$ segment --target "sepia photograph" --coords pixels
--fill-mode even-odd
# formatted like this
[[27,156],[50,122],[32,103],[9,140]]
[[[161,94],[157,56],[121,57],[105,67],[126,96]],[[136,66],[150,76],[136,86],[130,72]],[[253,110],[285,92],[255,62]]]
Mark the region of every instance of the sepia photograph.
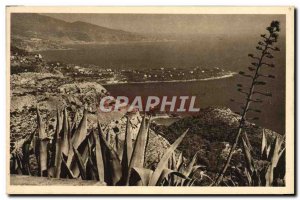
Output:
[[155,195],[244,194],[273,195],[294,194],[294,164],[294,83],[294,7],[42,7],[8,6],[6,10],[7,42],[7,194],[102,194]]

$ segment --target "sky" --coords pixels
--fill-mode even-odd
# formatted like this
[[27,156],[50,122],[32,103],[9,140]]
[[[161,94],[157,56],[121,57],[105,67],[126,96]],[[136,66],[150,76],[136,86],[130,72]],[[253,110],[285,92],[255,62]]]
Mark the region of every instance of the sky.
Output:
[[285,20],[284,15],[212,15],[204,14],[206,15],[196,14],[74,14],[66,13],[64,14],[61,13],[57,14],[43,14],[49,16],[69,22],[82,21],[114,29],[119,29],[136,33],[151,34],[177,34],[179,35],[194,34],[247,34],[260,33],[265,31],[265,27],[273,20],[279,20],[281,23],[282,30],[285,30]]

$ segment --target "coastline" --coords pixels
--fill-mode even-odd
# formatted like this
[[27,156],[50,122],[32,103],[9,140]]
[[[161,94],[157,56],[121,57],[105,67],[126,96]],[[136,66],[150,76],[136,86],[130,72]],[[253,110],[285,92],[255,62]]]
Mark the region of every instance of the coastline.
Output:
[[214,77],[199,79],[182,80],[176,80],[160,81],[152,81],[136,82],[122,82],[106,83],[105,83],[100,84],[104,86],[108,85],[112,85],[129,84],[139,84],[156,83],[165,83],[188,82],[205,81],[216,80],[221,79],[230,78],[236,75],[238,73],[234,72],[231,72],[225,75]]
[[171,42],[175,42],[178,40],[143,40],[139,41],[109,41],[91,42],[81,42],[83,43],[78,42],[61,44],[63,45],[59,48],[44,48],[35,50],[31,50],[27,52],[36,53],[41,53],[45,51],[57,51],[74,50],[80,50],[77,48],[75,48],[76,46],[81,45],[101,45],[105,46],[110,45],[115,45],[134,44],[138,44],[145,43],[143,44],[154,43],[160,43]]

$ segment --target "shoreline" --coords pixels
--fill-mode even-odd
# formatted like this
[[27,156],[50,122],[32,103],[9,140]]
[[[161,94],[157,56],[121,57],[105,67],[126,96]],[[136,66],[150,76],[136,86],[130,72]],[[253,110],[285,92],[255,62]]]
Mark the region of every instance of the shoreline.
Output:
[[153,81],[135,82],[125,82],[107,83],[101,83],[101,85],[105,86],[109,85],[113,85],[130,84],[139,84],[156,83],[179,83],[190,82],[205,81],[216,80],[221,79],[230,78],[237,74],[236,72],[232,72],[228,74],[222,76],[214,77],[199,79],[181,80],[177,80],[159,81]]
[[76,48],[76,46],[83,45],[101,45],[105,46],[110,45],[115,45],[134,44],[139,44],[158,43],[175,42],[178,40],[147,40],[143,41],[114,41],[104,42],[106,41],[98,42],[75,43],[70,43],[62,44],[62,47],[60,48],[46,48],[38,50],[29,51],[27,52],[36,53],[41,53],[47,51],[57,51],[76,50],[80,50],[80,48]]

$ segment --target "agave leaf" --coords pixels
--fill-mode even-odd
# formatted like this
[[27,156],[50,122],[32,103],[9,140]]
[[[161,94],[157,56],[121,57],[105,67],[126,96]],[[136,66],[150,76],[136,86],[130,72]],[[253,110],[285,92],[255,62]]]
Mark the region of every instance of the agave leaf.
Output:
[[274,140],[271,144],[269,148],[270,148],[268,155],[268,161],[270,161],[271,163],[272,159],[273,155],[274,155],[277,142],[278,138],[278,136],[276,136]]
[[98,134],[100,142],[101,149],[103,162],[104,168],[104,180],[107,184],[108,185],[112,185],[112,179],[111,170],[109,164],[109,149],[106,148],[105,139],[104,140],[105,135],[100,125],[99,120],[98,122]]
[[[68,166],[68,169],[64,169],[60,168],[63,166],[62,159],[62,155],[66,157],[68,157],[70,150],[70,138],[69,134],[70,134],[68,127],[68,117],[66,109],[64,109],[62,117],[62,119],[61,120],[58,114],[58,122],[62,124],[60,125],[59,123],[57,126],[57,132],[60,128],[60,132],[57,136],[56,141],[57,142],[56,147],[56,155],[55,164],[56,168],[55,173],[55,177],[58,178],[62,176],[66,176],[65,175],[60,173],[64,170],[65,171],[71,169],[71,166]],[[72,174],[73,176],[75,175],[73,174]],[[61,129],[60,127],[61,125]]]
[[267,157],[267,155],[263,155],[267,152],[268,144],[267,146],[267,141],[264,129],[263,128],[262,136],[262,140],[261,151],[262,157]]
[[251,186],[252,184],[252,178],[247,168],[245,168],[245,172],[247,179],[248,185]]
[[[61,167],[61,161],[62,163],[61,156],[62,152],[61,150],[61,146],[62,140],[60,136],[60,133],[62,129],[62,120],[63,120],[61,115],[58,109],[57,112],[57,120],[56,129],[53,141],[52,140],[53,144],[52,150],[52,155],[55,156],[54,160],[54,164],[52,159],[52,161],[50,161],[50,166],[54,166],[55,170],[54,171],[54,176],[55,178],[59,178],[60,177]],[[55,145],[55,149],[54,147]]]
[[252,178],[252,182],[251,185],[254,186],[262,186],[260,172],[259,174],[258,170],[254,170],[256,171],[253,171],[251,178]]
[[62,129],[60,138],[61,137],[62,138],[61,149],[62,153],[66,156],[68,156],[70,146],[69,148],[69,130],[68,126],[69,124],[68,115],[65,107],[63,114],[63,125]]
[[170,146],[164,154],[162,158],[158,164],[157,167],[154,172],[150,180],[149,185],[151,186],[155,186],[158,181],[161,174],[167,163],[169,158],[181,142],[185,136],[188,131],[187,129],[174,143]]
[[252,173],[255,169],[254,170],[253,158],[252,158],[250,150],[246,143],[247,142],[243,139],[245,138],[242,138],[243,147],[245,155],[246,162],[247,166],[249,172]]
[[61,161],[61,167],[60,178],[66,178],[73,179],[74,177],[73,173],[72,172],[68,166],[67,165],[65,160],[63,156],[63,155],[62,153],[61,158],[62,163]]
[[172,182],[167,178],[173,176],[177,176],[183,179],[185,179],[189,180],[189,178],[183,174],[174,170],[169,169],[165,168],[166,169],[163,169],[161,174],[156,184],[155,185],[157,186],[162,185],[163,180],[166,179],[169,181],[167,182]]
[[271,148],[268,147],[264,148],[263,152],[261,152],[261,160],[267,160],[268,158],[268,153],[270,149]]
[[[89,151],[88,141],[89,142],[88,134],[84,140],[77,149],[81,154],[84,161],[86,160],[89,155],[87,154],[89,154],[88,150]],[[91,134],[91,133],[92,132],[88,133]]]
[[38,108],[38,105],[37,107],[37,116],[38,132],[38,136],[40,140],[44,139],[48,137],[45,131],[45,126],[44,124]]
[[191,172],[189,176],[190,178],[194,178],[193,177],[198,170],[201,169],[205,169],[206,167],[202,165],[195,165],[194,167],[193,165]]
[[265,176],[266,182],[266,186],[271,186],[271,185],[273,181],[273,171],[271,165],[270,165],[267,170]]
[[106,154],[107,158],[107,171],[105,171],[105,173],[109,173],[109,179],[107,183],[108,184],[116,185],[120,180],[122,175],[122,167],[118,156],[114,149],[109,145],[105,139],[104,139],[102,134],[98,134],[100,135],[100,144],[105,146],[107,155]]
[[275,148],[274,150],[274,154],[271,161],[272,165],[275,167],[277,164],[281,154],[279,153],[283,152],[281,150],[282,145],[284,141],[284,137],[280,136],[277,136],[278,138],[276,142]]
[[[167,179],[163,179],[163,180],[160,184],[160,185],[169,186],[174,185],[175,183],[175,178],[178,178],[174,176],[168,176]],[[175,167],[174,162],[174,152],[170,158],[169,157],[168,164],[168,169],[173,170],[175,170],[174,165]]]
[[56,166],[55,173],[55,178],[59,178],[60,176],[61,171],[62,159],[61,154],[62,156],[61,145],[61,140],[60,136],[57,140],[56,145],[55,160],[55,168]]
[[246,143],[248,148],[249,148],[250,152],[253,151],[253,148],[249,140],[248,135],[245,130],[242,135],[242,136],[244,139]]
[[79,169],[81,178],[84,180],[86,180],[86,170],[84,162],[82,158],[82,157],[78,151],[78,150],[73,147],[73,150],[75,154],[75,159]]
[[41,175],[40,171],[41,172],[40,155],[40,143],[41,143],[39,138],[38,137],[34,137],[33,141],[34,151],[35,156],[37,164],[37,168],[38,174],[36,175],[40,176]]
[[284,139],[283,138],[283,137],[277,135],[274,140],[271,146],[268,159],[272,164],[273,162],[273,165],[276,165],[279,157],[279,154],[281,147],[282,144]]
[[84,162],[85,164],[87,160],[88,160],[89,156],[89,146],[87,145],[84,150],[82,156],[82,158]]
[[90,147],[91,153],[92,151],[93,150],[95,146],[95,142],[93,134],[93,130],[91,130],[89,134],[87,136],[88,140],[88,144]]
[[148,120],[146,120],[146,114],[143,118],[135,143],[131,159],[129,168],[137,167],[142,168],[144,167],[145,151],[147,143],[148,133],[148,131],[150,123],[150,119]]
[[45,126],[44,124],[38,108],[38,105],[37,107],[37,114],[38,130],[39,144],[38,155],[38,159],[40,174],[42,176],[47,176],[43,173],[47,172],[48,153],[48,149],[47,148],[49,140],[45,131]]
[[70,137],[73,138],[77,125],[78,115],[78,113],[76,109],[73,120],[72,121],[72,125],[71,123],[70,130],[71,132]]
[[178,171],[183,162],[183,156],[182,152],[180,152],[179,157],[176,164],[176,168]]
[[72,126],[71,121],[68,117],[67,120],[68,124],[67,122],[68,128],[68,138],[67,136],[69,148],[72,148],[71,142],[72,136],[72,127],[71,129]]
[[103,182],[104,180],[104,167],[102,155],[102,151],[101,149],[99,136],[93,131],[93,135],[95,142],[95,146],[96,160],[98,175],[98,179]]
[[168,164],[168,168],[172,170],[175,170],[175,166],[174,161],[175,157],[174,152],[170,158],[169,157]]
[[148,133],[150,122],[150,118],[147,122],[146,118],[146,114],[145,114],[141,123],[139,131],[137,135],[131,158],[129,165],[129,171],[128,173],[129,175],[127,179],[126,184],[127,186],[129,183],[129,179],[131,171],[132,168],[134,167],[143,168],[144,166],[145,152],[147,143]]
[[122,169],[122,181],[126,184],[127,179],[129,179],[128,174],[129,176],[129,166],[132,154],[132,137],[130,129],[130,119],[127,115],[127,119],[126,128],[125,137],[123,149],[122,162],[121,161]]
[[92,152],[93,146],[90,138],[92,137],[88,137],[88,141],[87,139],[88,143],[88,157],[91,158],[92,156]]
[[286,150],[284,149],[280,152],[279,157],[279,159],[275,168],[274,169],[274,179],[284,179],[286,172]]
[[176,165],[176,156],[175,151],[172,155],[172,168],[173,170],[177,170]]
[[14,153],[11,153],[10,156],[10,166],[9,164],[10,168],[10,173],[13,174],[17,174],[17,169],[16,171],[17,167],[17,163],[16,158]]
[[[84,113],[82,118],[78,126],[78,127],[75,132],[74,135],[71,140],[71,144],[77,149],[82,142],[83,142],[86,137],[87,133],[87,112],[88,111],[84,110]],[[73,159],[74,153],[72,149],[70,149],[68,157],[67,164],[69,167],[71,164]]]
[[19,175],[23,174],[24,168],[22,163],[21,160],[20,156],[17,154],[16,155],[16,161],[17,165],[16,170],[17,168],[16,172],[17,170],[17,174],[21,174]]
[[[72,164],[71,162],[71,166],[70,168],[74,175],[74,177],[79,177],[80,175],[80,170],[77,163],[76,159],[73,159]],[[85,165],[86,163],[89,155],[88,151],[89,153],[89,148],[87,144],[87,139],[86,141],[86,145],[84,145],[84,148],[81,154],[82,159],[84,164],[85,167],[87,165]],[[81,146],[84,142],[80,145],[79,149]],[[79,153],[81,152],[77,149]]]
[[30,153],[30,147],[33,139],[36,132],[36,129],[27,137],[22,146],[22,156],[23,154],[22,162],[24,169],[24,173],[22,174],[26,175],[30,175],[31,174],[30,167],[29,159]]
[[175,181],[176,185],[181,182],[181,185],[184,186],[189,186],[189,185],[194,183],[194,180],[193,183],[191,183],[195,174],[196,173],[198,169],[202,169],[206,167],[202,165],[196,165],[194,166],[196,159],[193,159],[198,157],[196,156],[198,152],[194,155],[194,157],[193,158],[186,169],[182,170],[187,174],[182,173],[187,177],[191,179],[187,180],[183,180],[179,178],[177,178],[176,183]]
[[181,185],[182,186],[189,186],[193,185],[196,179],[187,179],[183,181]]
[[153,171],[149,169],[144,168],[140,168],[134,167],[133,169],[132,167],[132,172],[130,176],[130,185],[137,185],[148,186],[150,178],[153,173]]
[[269,155],[269,159],[271,162],[271,163],[267,171],[266,178],[266,185],[269,186],[273,184],[274,176],[274,169],[277,165],[279,158],[280,154],[281,146],[284,140],[284,138],[282,137],[277,135],[271,147],[270,153]]
[[40,164],[41,176],[49,176],[47,175],[47,171],[48,165],[47,167],[48,157],[48,147],[49,139],[46,138],[46,139],[40,141],[40,150],[39,148],[40,154]]
[[[84,164],[86,163],[89,156],[89,150],[88,141],[88,137],[85,138],[85,139],[78,148],[77,151],[80,153]],[[80,172],[76,159],[73,159],[71,164],[70,168],[74,175],[74,177],[78,177],[80,176]]]
[[86,164],[86,176],[87,180],[98,180],[96,174],[96,168],[93,166],[95,166],[94,163],[93,163],[91,158],[89,157]]
[[172,169],[172,156],[168,159],[167,166],[168,169]]
[[123,154],[122,156],[123,152],[123,149],[120,143],[119,136],[118,134],[115,134],[115,148],[119,158],[121,161]]
[[[37,163],[38,171],[40,171],[39,158],[39,140],[37,134],[35,134],[32,141],[32,146],[33,150]],[[38,129],[37,130],[38,132]]]
[[187,184],[187,186],[192,186],[195,182],[197,179],[193,179],[189,180],[189,182]]
[[183,174],[188,177],[189,177],[193,169],[193,167],[195,164],[197,160],[197,158],[198,152],[196,152],[192,159],[186,168],[185,170],[184,168]]
[[[56,154],[57,148],[58,144],[57,146],[60,130],[61,132],[62,122],[61,124],[60,113],[58,109],[57,111],[56,128],[52,141],[52,143],[50,149],[50,167],[54,167],[55,168],[56,166]],[[55,174],[55,169],[54,171]]]
[[[179,172],[183,173],[184,169],[184,165],[183,156],[182,152],[181,152],[178,159],[176,163],[176,170]],[[174,176],[174,185],[178,185],[181,180],[177,175],[175,178]]]

